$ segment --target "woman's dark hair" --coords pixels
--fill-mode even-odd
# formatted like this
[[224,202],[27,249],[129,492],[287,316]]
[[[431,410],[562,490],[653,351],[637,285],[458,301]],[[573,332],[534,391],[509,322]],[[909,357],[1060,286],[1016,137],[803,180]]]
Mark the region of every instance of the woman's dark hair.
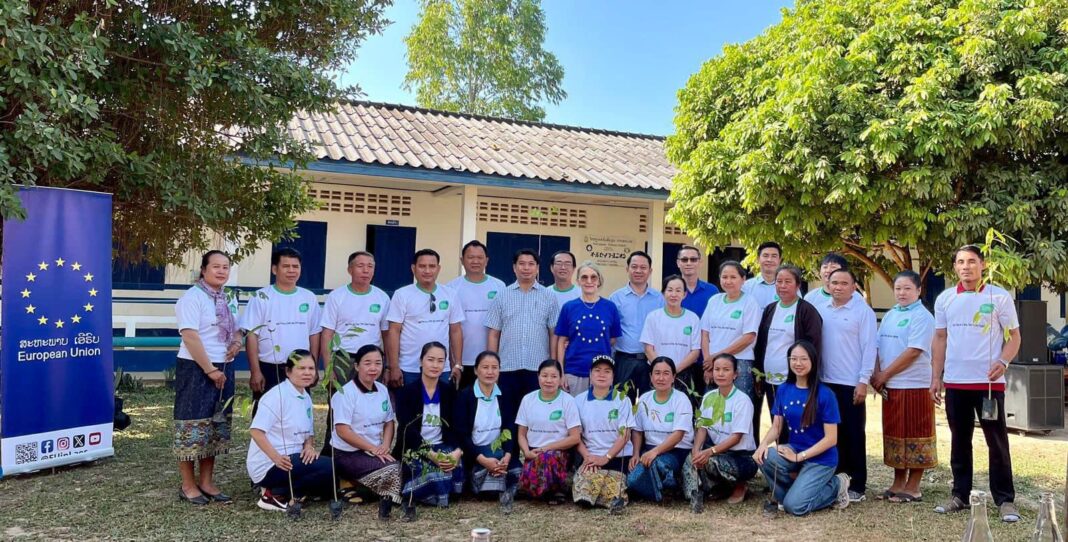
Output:
[[652,361],[649,365],[649,371],[650,375],[658,364],[667,364],[671,371],[673,376],[677,374],[677,370],[674,361],[670,358],[666,356],[659,356]]
[[685,291],[686,285],[685,281],[681,275],[677,274],[674,274],[664,278],[662,285],[662,293],[666,293],[666,290],[671,281],[677,280],[682,281],[684,291]]
[[310,351],[303,349],[295,349],[290,353],[285,362],[286,371],[288,372],[294,368],[303,358],[312,358]]
[[727,359],[732,363],[733,369],[736,373],[738,370],[738,359],[734,355],[727,353],[721,353],[712,358],[711,362],[714,366],[715,361],[722,359]]
[[203,254],[200,267],[200,273],[199,278],[203,278],[203,272],[208,265],[211,257],[214,255],[221,255],[227,259],[228,263],[233,262],[230,256],[225,252],[218,250],[211,250]]
[[794,278],[796,283],[800,286],[802,282],[802,273],[800,269],[795,266],[786,264],[787,265],[782,265],[777,269],[775,273],[776,277],[783,272],[787,272],[791,274]]
[[920,276],[917,272],[910,270],[900,271],[894,278],[893,281],[895,283],[900,279],[907,279],[914,284],[917,288],[922,288],[922,281]]
[[499,366],[501,361],[498,352],[487,350],[481,352],[476,356],[474,366],[477,369],[484,360],[492,358],[496,360]]
[[549,358],[545,360],[540,363],[538,368],[538,372],[540,375],[540,372],[547,368],[553,368],[557,371],[560,376],[563,376],[563,372],[560,364],[557,360]]
[[746,278],[747,274],[742,265],[738,262],[734,260],[728,260],[721,263],[718,269],[718,274],[721,276],[725,268],[731,267],[737,270],[738,273],[741,278]]
[[791,345],[787,351],[787,361],[788,369],[787,382],[797,385],[797,377],[789,362],[789,356],[794,349],[801,348],[806,351],[811,361],[811,368],[807,376],[808,394],[801,420],[801,428],[807,428],[815,423],[820,383],[819,379],[820,357],[814,345],[808,341],[800,340]]
[[422,360],[432,348],[439,348],[443,350],[447,355],[447,348],[441,343],[437,341],[432,341],[423,345],[420,355],[420,360]]
[[[360,363],[367,354],[374,352],[378,352],[384,361],[385,359],[385,354],[382,348],[373,344],[366,344],[358,349],[352,357],[354,369]],[[357,375],[355,370],[353,370],[353,379],[357,379]]]
[[977,256],[980,261],[985,261],[985,257],[983,255],[981,250],[978,246],[974,245],[964,245],[954,251],[953,256],[953,260],[956,260],[960,252],[969,252]]

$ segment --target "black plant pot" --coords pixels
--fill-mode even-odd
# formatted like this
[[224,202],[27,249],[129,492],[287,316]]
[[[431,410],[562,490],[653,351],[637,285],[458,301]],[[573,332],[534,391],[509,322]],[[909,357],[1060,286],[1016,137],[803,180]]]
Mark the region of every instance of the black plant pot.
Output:
[[113,426],[115,430],[123,430],[131,425],[132,421],[130,416],[123,412],[124,399],[115,395],[114,399],[114,403]]

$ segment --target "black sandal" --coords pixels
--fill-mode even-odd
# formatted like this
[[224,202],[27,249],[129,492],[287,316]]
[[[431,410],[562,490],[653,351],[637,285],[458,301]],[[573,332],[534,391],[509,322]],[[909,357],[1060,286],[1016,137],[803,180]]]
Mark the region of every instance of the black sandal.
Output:
[[222,504],[231,504],[234,500],[232,498],[224,493],[220,492],[215,494],[208,493],[208,492],[198,487],[203,495],[207,498],[209,502],[216,502]]
[[892,503],[904,503],[923,502],[922,495],[916,496],[903,492],[898,493],[894,494],[886,500]]
[[196,497],[188,497],[182,488],[179,488],[178,494],[179,498],[179,501],[183,501],[198,506],[203,506],[209,504],[210,500],[202,493],[202,494]]

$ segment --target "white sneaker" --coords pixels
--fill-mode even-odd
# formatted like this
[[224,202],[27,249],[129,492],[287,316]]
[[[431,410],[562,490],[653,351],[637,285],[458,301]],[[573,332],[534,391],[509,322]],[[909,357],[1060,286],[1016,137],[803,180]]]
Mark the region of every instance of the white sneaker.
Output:
[[287,509],[287,504],[278,497],[274,496],[269,490],[264,489],[263,494],[257,502],[257,506],[263,510],[272,511],[278,511],[285,512]]
[[850,490],[848,492],[849,499],[851,503],[858,503],[866,500],[866,494]]
[[848,507],[850,503],[850,492],[848,488],[851,479],[846,473],[840,473],[836,475],[839,481],[839,486],[835,504],[835,508],[840,509],[844,509]]

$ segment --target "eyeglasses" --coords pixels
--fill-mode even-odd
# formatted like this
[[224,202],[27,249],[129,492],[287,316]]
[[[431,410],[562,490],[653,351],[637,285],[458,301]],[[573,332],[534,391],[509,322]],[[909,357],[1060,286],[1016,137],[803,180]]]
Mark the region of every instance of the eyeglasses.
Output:
[[433,314],[437,309],[436,300],[437,302],[435,295],[432,293],[429,294],[430,303],[429,312]]
[[583,275],[578,278],[579,281],[597,281],[598,277],[595,275]]
[[680,257],[679,256],[678,261],[684,263],[695,263],[700,261],[700,257]]

